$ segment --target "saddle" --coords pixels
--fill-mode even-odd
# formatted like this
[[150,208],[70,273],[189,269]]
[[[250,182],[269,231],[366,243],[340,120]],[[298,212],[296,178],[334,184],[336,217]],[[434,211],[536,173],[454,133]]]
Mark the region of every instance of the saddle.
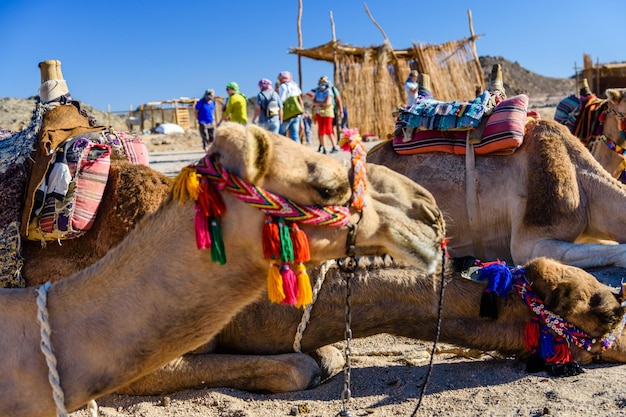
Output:
[[428,117],[414,115],[417,111],[414,107],[400,111],[393,140],[393,147],[397,154],[411,154],[437,152],[442,152],[465,155],[468,143],[473,144],[473,152],[478,155],[485,154],[509,155],[522,145],[528,112],[528,96],[520,95],[507,99],[499,100],[486,91],[471,102],[455,102],[438,105],[438,108],[451,110],[445,116],[431,111]]

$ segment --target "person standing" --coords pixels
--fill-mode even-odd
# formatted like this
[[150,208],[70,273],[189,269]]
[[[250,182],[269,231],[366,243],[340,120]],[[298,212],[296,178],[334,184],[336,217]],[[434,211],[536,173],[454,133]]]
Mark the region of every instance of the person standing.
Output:
[[288,71],[283,71],[278,74],[279,87],[278,92],[283,104],[283,120],[280,126],[279,133],[286,136],[289,131],[290,138],[296,142],[300,143],[299,131],[302,120],[302,114],[304,107],[304,103],[302,97],[302,92],[298,85],[292,80],[292,74]]
[[220,125],[225,120],[239,123],[245,125],[248,123],[247,114],[247,99],[245,95],[239,91],[239,85],[235,82],[231,82],[227,84],[226,89],[228,96],[228,103],[220,121]]
[[279,126],[281,125],[283,110],[283,104],[277,92],[273,88],[272,83],[269,79],[263,78],[258,84],[260,91],[257,96],[254,115],[251,122],[256,123],[258,120],[258,124],[268,130],[275,133],[279,133]]
[[214,89],[207,89],[202,99],[197,102],[195,106],[195,116],[199,125],[199,130],[202,141],[203,150],[206,152],[209,145],[214,139],[214,132],[215,128],[214,123],[215,108],[214,93]]
[[410,108],[414,104],[418,96],[418,91],[419,87],[418,80],[418,70],[411,70],[407,79],[405,82],[404,86],[407,97],[407,104]]
[[329,138],[332,146],[331,153],[338,152],[337,144],[335,136],[333,132],[334,109],[333,102],[333,95],[331,91],[330,84],[327,77],[321,77],[318,83],[318,87],[314,91],[313,107],[315,110],[316,123],[318,124],[318,137],[320,144],[318,151],[319,152],[326,154],[326,138]]

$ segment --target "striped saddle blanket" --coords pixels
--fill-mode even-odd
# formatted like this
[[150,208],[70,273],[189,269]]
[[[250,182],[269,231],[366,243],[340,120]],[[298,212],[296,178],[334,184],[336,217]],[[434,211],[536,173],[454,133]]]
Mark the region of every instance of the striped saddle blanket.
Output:
[[[522,144],[528,112],[528,96],[520,95],[501,101],[491,108],[486,100],[485,93],[465,106],[456,104],[451,107],[453,111],[447,115],[445,122],[441,123],[442,117],[435,117],[426,124],[409,109],[409,115],[400,114],[397,120],[393,143],[394,150],[399,154],[410,154],[436,152],[444,152],[465,155],[468,134],[476,154],[499,154],[504,155],[513,153]],[[455,111],[461,115],[456,121],[452,120]]]

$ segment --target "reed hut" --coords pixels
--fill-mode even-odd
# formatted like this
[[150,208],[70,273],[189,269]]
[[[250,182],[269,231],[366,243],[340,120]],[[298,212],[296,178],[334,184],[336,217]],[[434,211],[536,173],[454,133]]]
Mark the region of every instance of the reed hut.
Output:
[[605,98],[605,90],[608,88],[617,88],[626,86],[626,63],[612,63],[600,64],[598,61],[594,66],[591,55],[587,54],[583,54],[584,67],[582,71],[581,77],[587,80],[590,87],[594,93],[600,97]]
[[474,35],[471,10],[468,10],[470,37],[437,45],[418,44],[414,42],[410,48],[395,51],[381,26],[376,22],[365,4],[365,11],[384,37],[384,41],[380,46],[359,47],[343,43],[335,37],[334,23],[331,11],[330,18],[332,33],[332,40],[325,44],[310,48],[303,48],[300,22],[302,10],[302,5],[300,0],[298,26],[299,47],[291,47],[289,53],[298,55],[299,69],[301,57],[334,63],[334,84],[339,89],[344,105],[348,108],[351,126],[358,127],[362,135],[375,135],[383,140],[393,133],[395,122],[392,113],[402,104],[407,102],[403,85],[412,69],[430,76],[432,93],[436,99],[445,101],[474,99],[477,89],[484,90],[483,74],[474,43],[480,36]]

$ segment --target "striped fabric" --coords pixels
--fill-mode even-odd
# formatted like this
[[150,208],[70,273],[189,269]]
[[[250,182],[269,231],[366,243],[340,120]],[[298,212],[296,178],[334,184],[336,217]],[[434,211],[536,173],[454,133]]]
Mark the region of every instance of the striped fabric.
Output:
[[28,239],[35,240],[43,240],[47,241],[61,239],[71,239],[82,235],[92,227],[105,189],[109,174],[111,149],[108,145],[89,142],[82,151],[78,163],[68,163],[68,169],[72,176],[66,195],[62,200],[48,196],[39,216],[31,224],[29,228]]
[[[524,95],[518,95],[499,103],[487,120],[481,138],[480,143],[474,144],[474,153],[479,154],[497,154],[504,155],[513,153],[522,144],[527,116],[528,96]],[[436,152],[443,152],[464,155],[466,147],[466,138],[467,132],[463,131],[421,130],[416,129],[411,140],[404,142],[402,136],[396,135],[393,140],[394,151],[399,154],[410,154]]]
[[127,157],[130,162],[137,165],[149,165],[149,155],[146,144],[141,139],[139,134],[133,135],[128,132],[117,132],[117,136],[119,137]]

